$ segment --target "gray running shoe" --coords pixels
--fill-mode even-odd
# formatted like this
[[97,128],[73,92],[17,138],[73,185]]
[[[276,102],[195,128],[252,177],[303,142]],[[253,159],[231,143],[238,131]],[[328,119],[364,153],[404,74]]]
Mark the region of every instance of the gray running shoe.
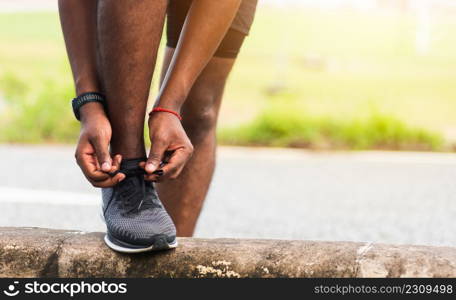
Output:
[[154,187],[153,183],[144,180],[144,170],[139,167],[138,163],[146,159],[130,159],[122,161],[120,171],[126,175],[126,178],[114,187],[102,189],[103,208],[103,215],[107,228],[107,232],[105,239],[107,246],[116,251],[127,253],[135,253],[153,250],[160,250],[174,248],[177,246],[176,231],[174,224],[159,199]]

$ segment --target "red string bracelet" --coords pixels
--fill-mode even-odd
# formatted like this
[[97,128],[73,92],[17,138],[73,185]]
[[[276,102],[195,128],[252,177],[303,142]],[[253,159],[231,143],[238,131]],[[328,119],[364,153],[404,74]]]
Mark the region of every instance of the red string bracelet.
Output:
[[159,107],[155,107],[149,114],[150,115],[155,112],[165,112],[170,113],[174,115],[180,120],[182,120],[182,118],[180,114],[172,110],[167,109]]

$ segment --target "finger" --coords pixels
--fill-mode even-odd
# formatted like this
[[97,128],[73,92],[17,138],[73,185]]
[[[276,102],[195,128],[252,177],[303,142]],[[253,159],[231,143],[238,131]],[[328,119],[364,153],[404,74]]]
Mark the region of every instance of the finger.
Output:
[[162,172],[163,170],[163,174],[160,179],[160,180],[171,179],[176,179],[182,171],[187,161],[190,159],[191,155],[191,151],[190,151],[185,148],[180,148],[176,150],[175,150],[173,154],[171,156],[168,163],[161,168]]
[[164,173],[165,172],[161,169],[159,169],[150,174],[145,173],[144,178],[146,181],[159,182]]
[[122,155],[118,154],[114,156],[114,161],[113,165],[118,167],[119,170],[120,168],[120,167],[122,160]]
[[101,166],[101,170],[104,172],[109,172],[111,169],[112,165],[112,161],[111,156],[108,149],[109,147],[109,142],[101,138],[95,138],[92,142],[95,149],[96,155],[98,161]]
[[96,170],[88,174],[85,174],[86,176],[90,181],[101,182],[110,178],[112,177],[109,174],[105,173],[104,172],[99,170]]
[[[162,175],[163,171],[160,169],[158,169],[153,172],[151,173],[153,174]],[[139,167],[145,170],[146,164],[146,162],[140,162],[139,165]],[[160,163],[160,168],[164,165],[166,165],[162,163],[161,165]]]
[[92,156],[94,157],[94,163],[96,167],[96,170],[101,170],[100,164],[97,158],[96,154],[95,152]]
[[80,155],[78,159],[78,163],[83,173],[89,181],[102,181],[107,179],[111,176],[99,170],[97,167],[96,161],[94,156],[89,154],[82,154],[84,155]]
[[[163,174],[164,173],[162,169],[157,169],[151,174],[146,173],[144,176],[144,179],[148,181],[157,182]],[[140,162],[139,164],[140,168],[145,169],[146,163],[147,162]],[[160,166],[160,168],[164,165],[163,162]]]
[[120,169],[120,165],[122,160],[122,156],[120,154],[116,154],[118,155],[115,155],[112,161],[112,166],[109,172],[108,173],[112,176],[113,176],[118,173]]
[[90,181],[94,187],[103,188],[113,187],[114,186],[120,182],[125,179],[125,175],[122,173],[118,173],[118,174],[105,180],[101,181]]
[[159,168],[163,157],[166,150],[167,146],[165,143],[157,141],[152,143],[151,147],[147,161],[145,167],[145,171],[149,174],[151,174]]

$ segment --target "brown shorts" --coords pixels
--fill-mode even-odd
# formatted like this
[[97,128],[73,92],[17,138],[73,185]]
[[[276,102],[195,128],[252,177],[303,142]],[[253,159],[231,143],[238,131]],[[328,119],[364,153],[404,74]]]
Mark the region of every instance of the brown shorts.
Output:
[[[240,7],[229,30],[219,46],[214,56],[230,58],[235,58],[239,52],[245,37],[249,32],[253,22],[257,4],[257,0],[242,0]],[[189,9],[193,0],[169,0],[167,12],[167,27],[166,31],[167,37],[167,47],[176,48],[177,43]]]

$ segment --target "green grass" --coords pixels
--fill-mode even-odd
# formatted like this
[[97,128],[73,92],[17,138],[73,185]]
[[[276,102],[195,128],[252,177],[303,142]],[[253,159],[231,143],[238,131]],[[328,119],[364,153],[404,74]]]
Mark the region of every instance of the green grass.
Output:
[[27,82],[22,81],[10,74],[6,74],[0,80],[0,85],[6,87],[3,91],[6,100],[8,98],[8,106],[6,112],[0,122],[0,139],[7,142],[37,143],[38,142],[74,142],[78,136],[79,124],[74,118],[71,108],[67,100],[72,97],[72,89],[68,86],[55,84],[55,81],[48,79],[44,79],[38,87],[31,92],[28,88]]
[[251,122],[237,127],[222,129],[219,134],[219,140],[222,144],[233,145],[243,145],[308,148],[317,150],[338,149],[363,150],[367,149],[398,150],[418,150],[433,151],[442,149],[442,137],[438,134],[422,129],[410,127],[403,122],[393,117],[375,113],[365,118],[359,119],[339,119],[311,116],[302,111],[290,111],[280,107],[266,109]]
[[[456,140],[456,54],[456,21],[448,18],[436,18],[430,52],[424,56],[417,55],[414,47],[415,27],[414,19],[409,16],[365,15],[348,12],[303,11],[262,7],[258,12],[254,26],[229,80],[220,116],[221,142],[233,144],[284,146],[302,146],[316,148],[368,149],[373,148],[434,150],[445,149]],[[0,113],[0,140],[12,142],[72,142],[77,138],[78,124],[72,118],[69,101],[73,94],[72,81],[58,19],[56,13],[16,13],[0,15],[0,95],[7,100],[7,108]]]
[[408,124],[439,132],[453,142],[456,138],[456,27],[455,21],[447,18],[433,18],[437,23],[433,24],[433,40],[428,56],[419,56],[415,50],[415,26],[413,17],[366,15],[353,13],[275,10],[260,10],[254,27],[231,77],[224,104],[223,124],[234,125],[241,121],[248,121],[265,107],[270,105],[270,95],[276,93],[289,95],[296,99],[295,104],[309,115],[345,119],[356,119],[368,116],[372,110],[397,118]]

